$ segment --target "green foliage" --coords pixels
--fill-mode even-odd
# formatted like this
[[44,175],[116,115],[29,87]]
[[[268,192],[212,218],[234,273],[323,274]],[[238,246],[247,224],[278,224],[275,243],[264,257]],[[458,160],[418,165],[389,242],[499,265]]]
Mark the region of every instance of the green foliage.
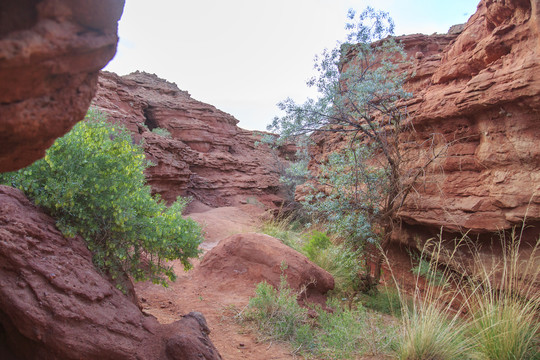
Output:
[[435,268],[433,264],[424,258],[418,259],[418,264],[411,269],[414,275],[420,276],[427,280],[431,285],[436,286],[444,286],[448,283],[443,273]]
[[332,245],[329,238],[325,233],[315,230],[311,232],[311,233],[306,244],[302,248],[303,253],[311,260],[313,260],[318,252],[327,248]]
[[[278,143],[308,135],[319,144],[325,133],[337,133],[341,139],[342,148],[338,148],[318,165],[316,181],[312,181],[310,193],[304,196],[303,207],[315,222],[321,223],[330,232],[347,239],[353,248],[363,252],[376,252],[376,265],[374,277],[369,271],[362,275],[363,289],[368,290],[378,283],[382,256],[377,249],[387,246],[396,221],[395,216],[423,169],[405,175],[401,165],[403,158],[402,149],[398,146],[400,137],[407,126],[407,114],[404,101],[412,96],[403,87],[408,75],[403,71],[408,62],[403,46],[392,37],[394,25],[388,14],[368,7],[358,17],[354,11],[349,11],[349,18],[347,42],[339,44],[333,50],[326,50],[316,60],[315,67],[319,75],[308,81],[308,86],[317,88],[318,96],[299,105],[289,98],[277,105],[286,115],[274,119],[268,130],[280,135]],[[363,258],[372,258],[369,253]]]
[[286,284],[286,280],[283,276],[278,290],[265,283],[260,283],[257,287],[255,297],[251,299],[247,310],[243,315],[243,320],[256,322],[259,332],[263,335],[265,340],[277,340],[290,342],[298,352],[308,357],[315,356],[326,359],[347,359],[354,358],[359,355],[384,353],[389,351],[395,330],[392,326],[384,325],[379,317],[368,313],[361,307],[355,310],[349,310],[344,308],[336,301],[329,303],[334,311],[328,312],[316,306],[313,310],[318,314],[314,319],[308,318],[308,311],[297,303],[296,299],[298,295]]
[[353,150],[345,150],[340,153],[332,153],[328,158],[328,162],[320,166],[319,170],[318,183],[325,187],[320,191],[314,186],[311,194],[307,195],[303,204],[308,213],[313,216],[316,222],[321,222],[331,232],[337,234],[353,241],[355,246],[362,247],[367,243],[379,243],[379,236],[373,228],[386,192],[388,178],[382,168],[370,165],[366,162],[373,155],[368,146],[361,146]]
[[90,109],[85,120],[79,123],[67,134],[55,142],[46,153],[45,158],[17,172],[2,175],[2,181],[22,190],[38,205],[46,209],[57,221],[57,226],[67,236],[81,235],[92,252],[94,263],[117,281],[119,286],[124,273],[130,274],[137,280],[149,279],[166,286],[166,279],[175,280],[175,275],[167,260],[180,259],[185,268],[190,268],[189,258],[198,256],[198,246],[201,241],[201,230],[194,221],[182,218],[182,211],[187,202],[180,198],[168,208],[158,197],[152,196],[143,173],[148,165],[142,148],[134,144],[128,132],[121,127],[108,124],[102,114]]
[[368,294],[362,294],[359,300],[365,307],[384,314],[392,315],[397,317],[401,316],[401,312],[402,308],[400,295],[397,289],[390,287],[385,287],[383,288]]
[[358,290],[360,285],[358,276],[363,270],[358,259],[361,255],[359,251],[353,251],[347,244],[337,245],[332,244],[326,248],[314,253],[313,262],[330,273],[334,278],[335,281],[334,294],[349,297]]
[[171,133],[168,130],[164,128],[157,127],[153,129],[152,128],[151,132],[157,135],[167,138],[172,138],[172,137]]

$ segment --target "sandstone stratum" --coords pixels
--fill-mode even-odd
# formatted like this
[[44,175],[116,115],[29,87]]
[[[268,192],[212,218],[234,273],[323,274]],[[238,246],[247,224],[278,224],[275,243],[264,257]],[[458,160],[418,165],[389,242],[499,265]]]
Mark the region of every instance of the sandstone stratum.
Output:
[[[175,84],[148,73],[136,72],[122,77],[110,72],[101,72],[93,105],[107,114],[110,120],[121,124],[131,131],[136,142],[142,139],[147,157],[156,166],[151,166],[146,172],[148,184],[167,201],[174,201],[179,195],[192,197],[199,202],[211,207],[239,205],[251,202],[272,208],[279,207],[283,202],[283,194],[280,188],[279,176],[286,160],[279,154],[270,150],[267,145],[258,144],[261,135],[237,127],[238,120],[213,106],[193,99],[188,92],[180,90]],[[161,136],[151,131],[157,128],[166,129],[171,137]]]
[[[414,130],[408,134],[408,140],[438,149],[445,148],[443,155],[431,166],[410,195],[398,215],[403,225],[394,235],[395,241],[414,246],[420,241],[438,235],[442,227],[451,237],[467,233],[473,238],[479,237],[489,243],[492,236],[497,237],[499,231],[522,225],[524,221],[533,226],[526,229],[526,238],[536,240],[540,231],[540,106],[540,7],[537,1],[495,1],[485,0],[480,2],[477,11],[464,26],[455,27],[447,34],[422,35],[418,34],[399,37],[413,62],[412,77],[405,86],[414,94],[406,105]],[[344,145],[343,138],[319,136],[312,148],[312,171],[332,152]],[[422,156],[410,157],[404,167],[413,170],[422,165]]]

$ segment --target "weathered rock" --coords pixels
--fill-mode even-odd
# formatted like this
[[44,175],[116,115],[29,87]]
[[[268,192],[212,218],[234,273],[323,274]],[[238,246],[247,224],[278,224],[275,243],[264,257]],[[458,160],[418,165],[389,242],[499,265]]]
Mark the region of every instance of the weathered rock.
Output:
[[[331,274],[314,264],[306,257],[272,237],[264,234],[250,233],[244,233],[231,236],[220,241],[218,245],[205,254],[198,271],[204,276],[214,278],[218,282],[222,284],[223,288],[234,287],[235,282],[256,284],[260,282],[265,281],[277,288],[279,286],[282,273],[287,277],[287,281],[291,287],[297,291],[301,291],[305,285],[305,296],[310,300],[318,301],[330,290],[334,289],[334,280]],[[283,264],[286,268],[283,271]]]
[[[101,72],[97,93],[92,105],[109,114],[110,119],[123,124],[134,133],[136,140],[143,138],[146,152],[149,160],[157,165],[147,170],[147,178],[154,191],[161,194],[166,201],[174,201],[178,195],[190,195],[209,206],[227,206],[256,201],[272,207],[279,205],[283,200],[279,190],[279,177],[280,159],[265,146],[254,144],[261,138],[252,132],[237,127],[238,120],[210,105],[195,100],[185,91],[179,90],[175,83],[170,83],[151,74],[137,72],[121,77],[111,72]],[[150,131],[156,128],[167,129],[172,134],[170,138],[158,135]]]
[[[415,95],[408,108],[414,122],[416,142],[424,141],[434,134],[441,134],[438,146],[449,146],[446,154],[434,166],[417,193],[413,193],[399,215],[406,223],[460,231],[471,230],[476,233],[489,233],[521,224],[525,218],[532,223],[540,221],[540,133],[537,128],[540,117],[540,9],[537,1],[507,1],[503,3],[489,0],[480,1],[478,9],[455,40],[445,48],[438,65],[431,73],[424,74],[427,81],[417,78],[411,80],[408,85]],[[417,62],[417,68],[424,68],[425,59]],[[409,167],[419,166],[418,162],[410,162]]]
[[0,341],[0,354],[9,352],[1,345],[6,345],[20,359],[186,359],[221,359],[208,337],[208,329],[201,314],[189,314],[179,321],[166,325],[160,325],[154,317],[144,315],[137,306],[119,291],[98,272],[92,263],[91,255],[80,238],[67,239],[56,229],[54,220],[30,203],[20,191],[0,185]]
[[54,140],[68,131],[73,125],[84,117],[96,89],[98,72],[115,55],[117,40],[117,23],[123,11],[124,0],[77,1],[69,0],[29,0],[25,1],[1,1],[0,9],[0,172],[15,170],[28,165],[41,157]]
[[[414,75],[406,85],[415,95],[408,103],[407,109],[415,131],[407,135],[407,139],[439,149],[447,148],[443,155],[428,170],[426,175],[410,195],[398,215],[404,222],[401,232],[394,237],[408,244],[415,244],[414,237],[426,238],[438,234],[441,227],[453,233],[490,234],[522,224],[525,218],[529,224],[540,223],[540,135],[538,128],[540,115],[540,7],[537,1],[517,0],[503,2],[483,0],[460,33],[441,35],[411,35],[400,37],[413,61]],[[341,146],[342,138],[320,138],[313,150],[318,160]],[[413,169],[421,167],[426,159],[420,154],[407,158],[404,168]]]

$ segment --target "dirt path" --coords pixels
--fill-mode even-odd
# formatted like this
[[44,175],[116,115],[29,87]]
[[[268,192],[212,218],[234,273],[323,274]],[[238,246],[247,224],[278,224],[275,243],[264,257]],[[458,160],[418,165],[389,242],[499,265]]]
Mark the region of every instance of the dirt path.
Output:
[[[294,359],[291,349],[284,344],[270,343],[260,343],[256,341],[255,335],[235,322],[233,316],[237,310],[243,308],[247,305],[249,297],[253,295],[254,287],[250,284],[236,283],[234,289],[229,288],[225,291],[217,284],[206,280],[198,271],[199,260],[196,260],[192,270],[185,272],[179,263],[175,261],[174,266],[178,279],[167,288],[149,283],[139,283],[135,286],[144,311],[155,316],[162,323],[174,322],[191,311],[198,311],[204,314],[211,330],[210,337],[224,359],[276,360],[287,359]],[[205,234],[205,241],[202,246],[204,251],[211,249],[221,240],[236,233],[252,231],[256,228],[263,213],[261,209],[253,205],[246,205],[238,208],[230,207],[212,209],[202,208],[194,208],[189,216],[204,226]]]

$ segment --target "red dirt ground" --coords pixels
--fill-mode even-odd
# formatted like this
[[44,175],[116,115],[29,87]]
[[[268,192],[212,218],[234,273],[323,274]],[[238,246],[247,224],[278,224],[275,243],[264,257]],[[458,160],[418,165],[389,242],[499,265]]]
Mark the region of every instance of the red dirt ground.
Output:
[[[187,272],[183,270],[182,265],[178,262],[173,263],[178,279],[167,288],[146,282],[136,284],[136,291],[145,312],[153,315],[162,323],[169,323],[177,320],[191,311],[198,311],[204,314],[211,332],[210,338],[224,359],[275,360],[300,358],[292,353],[295,351],[286,344],[273,342],[258,342],[255,333],[239,324],[235,321],[234,316],[246,306],[250,296],[254,296],[254,285],[240,282],[235,283],[224,291],[223,286],[205,278],[198,269],[201,260],[195,260],[193,269]],[[217,208],[213,209],[192,207],[192,212],[189,216],[204,226],[205,234],[205,241],[201,247],[205,252],[217,245],[219,241],[233,234],[255,231],[265,213],[261,209],[253,205],[245,205],[237,208],[233,207]],[[384,359],[376,357],[366,357],[362,359]]]

